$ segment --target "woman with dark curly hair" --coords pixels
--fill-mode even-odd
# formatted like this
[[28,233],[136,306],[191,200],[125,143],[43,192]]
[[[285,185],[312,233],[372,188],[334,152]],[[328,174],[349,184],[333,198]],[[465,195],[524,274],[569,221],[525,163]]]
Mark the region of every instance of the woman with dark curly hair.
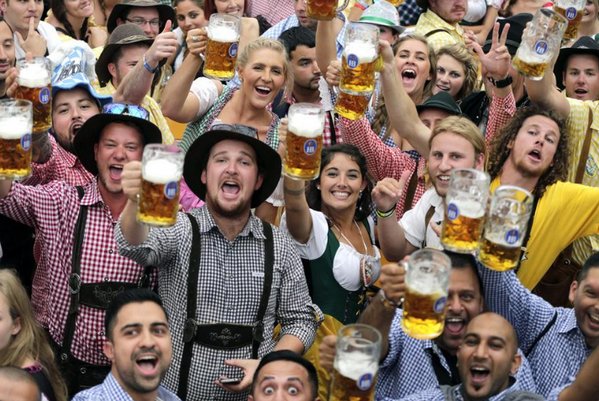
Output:
[[380,272],[380,252],[374,244],[373,220],[369,220],[372,185],[368,178],[365,158],[355,146],[347,144],[336,144],[322,150],[320,177],[310,181],[306,190],[304,181],[284,177],[284,192],[286,211],[282,218],[281,229],[288,232],[306,265],[307,281],[313,301],[319,306],[325,315],[325,319],[317,332],[315,341],[305,356],[317,367],[319,378],[319,394],[321,399],[326,399],[329,373],[320,366],[318,359],[318,346],[326,335],[335,334],[344,325],[356,322],[359,314],[366,305],[366,289],[377,279]]

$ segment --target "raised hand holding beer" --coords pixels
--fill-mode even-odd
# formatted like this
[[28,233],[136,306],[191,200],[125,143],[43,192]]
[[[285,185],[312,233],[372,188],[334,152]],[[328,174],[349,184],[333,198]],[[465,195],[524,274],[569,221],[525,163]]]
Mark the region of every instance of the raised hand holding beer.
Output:
[[327,73],[326,71],[325,79],[328,85],[334,87],[338,87],[340,82],[341,72],[341,62],[338,60],[332,60],[327,68]]
[[291,178],[306,180],[311,180],[317,178],[320,170],[322,143],[322,135],[324,128],[324,111],[321,106],[316,105],[309,103],[296,103],[290,106],[288,113],[288,124],[286,142],[286,149],[284,161],[284,174]]
[[131,161],[123,166],[123,170],[121,174],[121,186],[123,191],[127,198],[133,202],[137,203],[141,192],[142,172],[142,161]]
[[228,80],[233,78],[235,74],[235,66],[239,45],[241,22],[240,18],[232,15],[215,13],[210,16],[207,32],[208,40],[205,55],[204,76],[219,80]]
[[189,53],[195,56],[203,58],[205,53],[208,39],[207,32],[205,28],[195,28],[190,30],[187,34],[186,39],[186,43]]
[[51,88],[50,84],[51,78],[51,70],[49,60],[44,57],[35,57],[31,59],[18,59],[17,64],[18,75],[17,80],[18,85],[15,94],[15,98],[27,100],[31,102],[33,111],[33,133],[44,133],[52,126],[51,113]]
[[0,179],[21,179],[29,176],[31,169],[31,163],[32,151],[31,147],[32,139],[32,105],[30,101],[24,100],[13,100],[7,99],[0,101]]

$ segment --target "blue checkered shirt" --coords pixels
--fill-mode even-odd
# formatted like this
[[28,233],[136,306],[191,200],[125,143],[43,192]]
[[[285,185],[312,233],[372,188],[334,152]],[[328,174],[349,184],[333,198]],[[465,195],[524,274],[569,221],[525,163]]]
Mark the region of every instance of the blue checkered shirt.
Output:
[[[572,381],[579,369],[590,354],[592,350],[587,347],[583,333],[579,329],[573,308],[555,308],[541,298],[533,294],[522,285],[513,271],[505,272],[496,272],[478,265],[485,294],[486,305],[489,309],[502,315],[513,325],[517,333],[520,346],[528,358],[539,393],[547,397],[554,388],[560,387]],[[541,338],[535,341],[552,319],[556,313],[556,321]]]
[[[446,390],[450,393],[446,396],[444,390],[438,387],[426,390],[401,399],[401,401],[444,401],[448,400],[457,401],[465,401],[463,393],[462,385],[458,385]],[[487,399],[487,401],[502,401],[507,396],[517,391],[523,391],[516,380],[507,388],[498,394]],[[543,401],[544,397],[532,393],[522,394],[522,398],[517,398],[518,400],[527,401]],[[384,401],[391,401],[393,400],[387,399]]]
[[[432,362],[432,354],[435,353],[439,358],[444,369],[451,375],[449,366],[443,354],[435,342],[430,340],[417,340],[407,335],[401,328],[402,310],[398,309],[395,314],[389,333],[389,351],[380,368],[375,397],[377,401],[385,399],[400,399],[409,395],[439,386]],[[517,374],[517,380],[521,389],[534,392],[536,388],[528,362],[523,356],[522,364]]]
[[[110,372],[103,383],[78,393],[73,399],[73,401],[104,401],[108,400],[113,401],[133,401],[132,397],[122,388]],[[158,393],[156,401],[181,401],[179,397],[162,386],[159,386]]]
[[423,11],[417,4],[416,0],[405,0],[403,4],[398,7],[398,11],[400,16],[400,25],[405,26],[410,26],[416,24],[420,15]]

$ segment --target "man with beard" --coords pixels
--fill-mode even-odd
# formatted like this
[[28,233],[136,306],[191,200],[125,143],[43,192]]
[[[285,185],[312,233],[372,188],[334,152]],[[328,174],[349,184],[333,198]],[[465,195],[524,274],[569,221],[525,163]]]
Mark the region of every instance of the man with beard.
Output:
[[462,383],[454,386],[442,386],[405,397],[400,401],[470,401],[483,400],[506,401],[544,401],[545,397],[526,391],[522,391],[519,382],[513,379],[521,364],[521,356],[518,352],[518,341],[515,331],[509,322],[500,315],[488,312],[479,315],[471,320],[466,329],[463,341],[457,353],[458,369]]
[[[483,311],[483,296],[481,284],[476,269],[476,262],[473,256],[445,251],[451,260],[452,267],[450,271],[444,330],[440,336],[433,340],[418,340],[408,336],[402,329],[403,310],[399,307],[405,292],[405,270],[403,266],[396,264],[383,265],[379,281],[382,288],[360,316],[359,323],[369,324],[381,331],[381,358],[375,394],[377,400],[386,398],[397,399],[422,391],[442,385],[454,386],[461,382],[458,367],[457,353],[462,344],[468,324]],[[321,363],[332,365],[334,353],[335,336],[328,336],[320,347]],[[521,389],[535,391],[535,386],[528,366],[525,362],[519,370],[516,377]]]
[[61,181],[53,181],[44,185],[29,186],[8,180],[0,180],[0,213],[35,229],[37,265],[33,282],[32,301],[37,320],[48,331],[60,361],[59,366],[72,395],[80,390],[100,383],[109,371],[109,361],[102,352],[104,312],[108,303],[115,294],[128,288],[155,285],[156,277],[149,267],[142,266],[118,254],[113,232],[113,227],[127,201],[121,186],[121,174],[123,165],[132,160],[141,160],[144,144],[161,142],[160,130],[149,121],[148,111],[138,106],[112,103],[104,106],[103,112],[90,118],[81,126],[73,142],[78,161],[95,177],[86,185],[75,187]]
[[[248,388],[260,357],[273,350],[287,349],[301,354],[311,346],[322,314],[310,299],[301,261],[289,238],[280,231],[252,215],[251,210],[269,197],[279,182],[281,171],[281,159],[276,151],[259,140],[255,128],[239,125],[219,124],[195,140],[186,153],[183,175],[188,186],[206,205],[187,214],[178,213],[176,225],[168,228],[151,229],[135,220],[141,184],[141,163],[133,162],[125,164],[123,174],[123,189],[129,198],[115,231],[119,252],[143,265],[156,265],[161,271],[159,289],[171,316],[175,355],[165,380],[165,385],[183,399],[196,400],[214,399],[244,401],[248,396]],[[281,324],[280,335],[272,336],[276,322]],[[187,313],[180,313],[185,304]]]
[[105,329],[107,340],[104,345],[104,353],[112,363],[111,370],[103,383],[79,393],[74,397],[73,401],[135,400],[148,399],[146,400],[180,401],[180,399],[160,384],[171,362],[172,346],[168,317],[160,297],[155,293],[146,289],[134,289],[119,293],[111,303],[105,314]]
[[415,27],[415,32],[426,37],[429,44],[435,51],[445,46],[457,43],[464,43],[464,31],[459,24],[468,11],[468,0],[418,0],[417,3],[425,12],[421,14]]
[[16,58],[15,53],[15,49],[13,35],[10,27],[7,22],[0,18],[0,98],[6,98],[6,77],[9,70],[15,63]]

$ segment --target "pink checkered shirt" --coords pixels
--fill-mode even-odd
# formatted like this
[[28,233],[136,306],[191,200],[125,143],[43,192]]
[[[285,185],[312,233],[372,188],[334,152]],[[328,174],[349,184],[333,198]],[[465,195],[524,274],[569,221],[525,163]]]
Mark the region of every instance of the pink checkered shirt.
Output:
[[[38,320],[44,328],[48,329],[52,338],[56,343],[61,344],[70,300],[68,281],[71,270],[74,229],[81,205],[88,205],[88,211],[81,257],[81,278],[83,283],[114,281],[137,283],[143,272],[143,268],[130,259],[120,256],[114,237],[113,229],[116,224],[107,205],[103,201],[98,190],[97,178],[84,187],[85,193],[80,202],[76,188],[58,180],[43,186],[26,186],[14,182],[8,196],[0,200],[0,212],[24,224],[34,227],[36,232],[36,245],[40,249],[35,276],[33,281],[32,302]],[[110,363],[101,351],[104,340],[104,311],[81,305],[79,312],[71,351],[74,356],[82,361],[96,365],[107,365]],[[156,284],[156,275],[153,271],[151,283]]]
[[405,205],[407,192],[405,190],[401,198],[396,207],[396,218],[401,218],[405,211],[411,209],[421,197],[426,190],[425,175],[426,163],[424,157],[420,157],[417,161],[408,153],[398,148],[392,148],[384,144],[371,127],[368,121],[365,117],[355,121],[340,117],[338,121],[338,128],[345,143],[356,145],[366,158],[368,173],[376,182],[386,177],[391,177],[399,180],[403,172],[408,170],[417,175],[417,184],[412,203],[412,205]]
[[272,25],[274,25],[280,21],[294,14],[295,12],[293,0],[247,0],[246,12],[248,16],[254,17],[261,15]]
[[53,136],[48,134],[52,147],[52,153],[50,158],[47,162],[42,164],[36,163],[32,163],[32,175],[23,183],[27,185],[34,185],[45,184],[55,180],[59,180],[75,186],[84,186],[92,180],[93,174],[86,170],[74,154],[67,151],[58,144]]

